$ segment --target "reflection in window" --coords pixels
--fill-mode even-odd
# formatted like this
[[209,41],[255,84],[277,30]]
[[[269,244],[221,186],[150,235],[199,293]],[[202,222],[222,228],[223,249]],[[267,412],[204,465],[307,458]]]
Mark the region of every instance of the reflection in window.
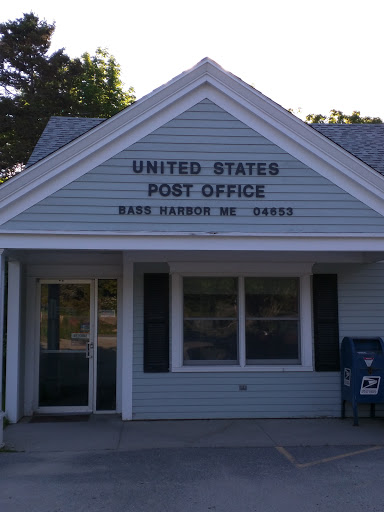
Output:
[[[184,365],[203,364],[236,364],[239,360],[238,349],[241,348],[247,365],[271,364],[300,364],[300,344],[299,299],[300,279],[288,277],[184,277],[183,282],[183,355]],[[239,337],[239,332],[245,333]]]
[[237,279],[230,277],[223,278],[217,277],[185,277],[184,282],[184,364],[192,364],[196,362],[211,362],[228,364],[237,362],[237,347],[238,331],[237,308]]
[[284,360],[284,364],[291,363],[296,365],[299,361],[299,280],[295,278],[245,278],[245,291],[246,353],[247,363],[255,364],[267,360]]
[[89,398],[89,361],[86,357],[86,349],[90,334],[90,283],[41,283],[40,335],[39,388],[39,406],[43,407],[88,406]]
[[113,279],[100,279],[98,282],[98,329],[97,352],[97,384],[96,409],[107,411],[116,409],[116,360],[117,338],[117,281]]

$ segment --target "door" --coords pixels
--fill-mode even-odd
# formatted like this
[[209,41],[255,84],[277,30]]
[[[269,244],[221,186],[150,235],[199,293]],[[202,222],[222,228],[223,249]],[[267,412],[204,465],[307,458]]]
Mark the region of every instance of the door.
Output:
[[40,345],[39,366],[38,409],[44,411],[45,407],[52,411],[92,411],[93,397],[93,358],[95,338],[94,333],[94,287],[92,281],[79,281],[75,282],[63,281],[41,281],[40,317]]

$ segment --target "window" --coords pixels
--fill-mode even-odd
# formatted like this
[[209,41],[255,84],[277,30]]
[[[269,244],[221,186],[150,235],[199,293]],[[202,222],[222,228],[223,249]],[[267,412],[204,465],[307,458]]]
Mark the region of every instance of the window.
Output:
[[312,339],[310,281],[309,275],[286,276],[228,275],[197,275],[173,273],[172,300],[172,371],[201,371],[248,370],[312,370]]

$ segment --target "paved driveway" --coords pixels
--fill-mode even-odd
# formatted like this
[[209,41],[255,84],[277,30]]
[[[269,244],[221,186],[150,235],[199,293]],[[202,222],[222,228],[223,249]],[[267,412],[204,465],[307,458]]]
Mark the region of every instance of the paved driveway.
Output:
[[[171,512],[278,512],[282,511],[323,512],[337,511],[360,512],[384,512],[384,424],[382,420],[362,421],[360,427],[352,427],[348,420],[284,420],[193,422],[139,422],[122,424],[111,420],[104,425],[106,437],[117,442],[115,447],[87,445],[82,451],[79,447],[86,429],[66,427],[66,439],[58,440],[55,450],[52,443],[49,450],[39,448],[37,441],[31,446],[33,436],[28,429],[39,425],[25,425],[27,452],[0,452],[0,512],[80,512],[84,511]],[[20,434],[24,429],[21,424],[13,426]],[[75,435],[79,432],[70,447],[70,437]],[[51,429],[57,435],[62,427]],[[12,437],[10,429],[6,437]],[[121,438],[118,443],[117,430]]]
[[384,508],[384,450],[366,451],[348,457],[334,458],[349,452],[357,452],[356,447],[311,447],[291,448],[290,453],[302,464],[328,458],[333,460],[299,468],[273,447],[245,448],[176,448],[123,451],[19,453],[0,453],[0,511],[5,512],[73,512],[91,511],[168,512],[244,512],[317,511],[382,512]]

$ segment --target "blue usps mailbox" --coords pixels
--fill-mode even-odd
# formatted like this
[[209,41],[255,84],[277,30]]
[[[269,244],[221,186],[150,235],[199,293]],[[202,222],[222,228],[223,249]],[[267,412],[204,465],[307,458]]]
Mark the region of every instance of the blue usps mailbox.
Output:
[[356,337],[357,338],[345,337],[342,342],[341,349],[341,377],[342,399],[342,417],[345,418],[345,401],[351,402],[353,410],[354,420],[354,425],[358,425],[358,403],[367,403],[371,404],[371,417],[375,416],[375,404],[384,402],[384,342],[382,338]]

